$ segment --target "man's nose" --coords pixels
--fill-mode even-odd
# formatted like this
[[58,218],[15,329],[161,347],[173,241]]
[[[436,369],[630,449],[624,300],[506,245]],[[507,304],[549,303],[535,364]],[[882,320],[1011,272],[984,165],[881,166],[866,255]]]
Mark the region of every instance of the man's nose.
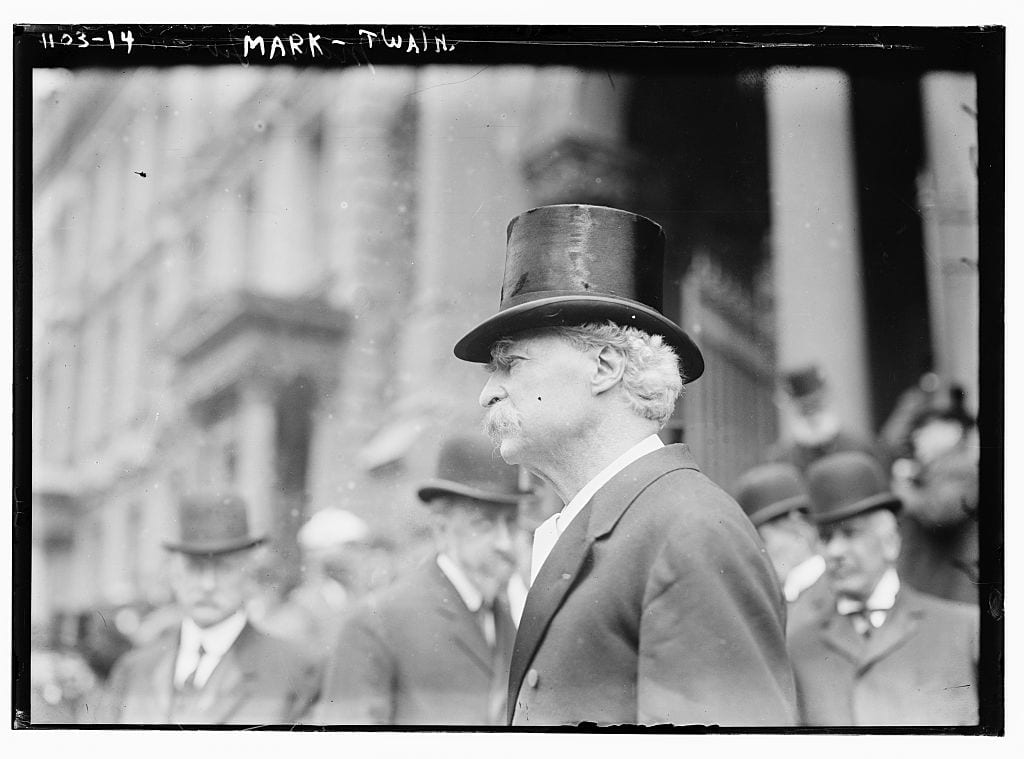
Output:
[[494,543],[497,548],[509,554],[513,549],[512,529],[506,522],[501,522],[495,527],[494,536]]
[[504,390],[493,373],[488,379],[479,397],[479,402],[482,407],[486,408],[503,399],[506,395]]
[[832,558],[839,557],[844,553],[846,546],[846,542],[840,534],[834,534],[826,539],[822,539],[822,543],[825,555]]
[[202,589],[208,591],[213,589],[216,585],[216,570],[212,567],[205,567],[199,571],[199,584]]

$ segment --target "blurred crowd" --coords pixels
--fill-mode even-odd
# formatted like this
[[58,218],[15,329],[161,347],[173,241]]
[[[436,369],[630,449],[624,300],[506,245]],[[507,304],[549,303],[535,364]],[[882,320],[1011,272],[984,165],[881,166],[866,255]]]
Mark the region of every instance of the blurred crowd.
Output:
[[[396,547],[353,513],[331,507],[314,514],[298,533],[303,571],[296,582],[279,554],[249,530],[244,504],[232,495],[182,500],[178,536],[168,539],[170,586],[152,600],[59,617],[33,635],[31,720],[36,723],[433,724],[504,725],[509,659],[531,576],[533,530],[563,505],[539,483],[524,490],[517,470],[497,459],[487,441],[455,436],[438,452],[437,475],[416,493],[429,514],[432,539],[409,566],[399,564]],[[833,409],[828,382],[812,365],[780,376],[782,435],[759,463],[727,488],[758,530],[788,608],[787,637],[803,722],[808,725],[967,724],[977,720],[978,530],[978,434],[963,389],[930,373],[904,392],[875,440],[847,431]],[[961,688],[954,698],[947,697],[951,681]]]

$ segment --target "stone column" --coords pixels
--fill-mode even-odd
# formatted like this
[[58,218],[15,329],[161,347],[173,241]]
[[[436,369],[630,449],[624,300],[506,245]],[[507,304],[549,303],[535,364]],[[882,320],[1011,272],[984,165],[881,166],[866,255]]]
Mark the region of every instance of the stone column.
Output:
[[268,384],[258,379],[250,379],[241,386],[237,419],[238,466],[237,477],[240,494],[248,504],[250,521],[253,530],[269,532],[275,523],[276,485],[275,465],[276,449],[276,422],[272,392]]
[[974,75],[961,73],[935,72],[924,76],[921,84],[927,165],[919,180],[919,196],[924,218],[927,277],[936,372],[944,377],[964,385],[970,407],[977,409],[979,346],[978,339],[979,321],[977,133],[977,96]]
[[849,79],[842,71],[823,68],[778,68],[766,76],[772,232],[778,366],[783,369],[812,362],[821,366],[831,385],[836,409],[847,428],[866,435],[871,432],[862,272],[859,251]]

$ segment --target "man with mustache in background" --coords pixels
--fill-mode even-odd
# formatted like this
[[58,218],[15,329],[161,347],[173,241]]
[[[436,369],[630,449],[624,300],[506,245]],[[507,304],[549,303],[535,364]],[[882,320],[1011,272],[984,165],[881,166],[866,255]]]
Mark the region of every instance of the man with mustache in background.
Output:
[[509,226],[500,311],[469,332],[454,348],[457,358],[489,365],[490,377],[478,400],[487,409],[485,425],[506,462],[520,464],[550,482],[565,506],[535,531],[530,590],[516,639],[508,690],[508,720],[511,725],[614,724],[786,725],[795,722],[795,690],[785,644],[783,599],[771,564],[751,523],[734,500],[702,474],[685,444],[664,446],[657,433],[670,416],[683,384],[699,378],[704,368],[702,354],[686,333],[660,312],[664,237],[661,226],[636,214],[599,206],[564,205],[536,208],[513,219]]
[[519,487],[519,471],[501,460],[480,434],[449,436],[439,452],[436,477],[422,484],[416,493],[428,511],[436,553],[413,572],[358,604],[343,625],[325,678],[322,698],[314,717],[321,724],[356,725],[495,725],[504,723],[507,682],[515,631],[526,589],[516,570],[515,546],[519,505],[530,496]]

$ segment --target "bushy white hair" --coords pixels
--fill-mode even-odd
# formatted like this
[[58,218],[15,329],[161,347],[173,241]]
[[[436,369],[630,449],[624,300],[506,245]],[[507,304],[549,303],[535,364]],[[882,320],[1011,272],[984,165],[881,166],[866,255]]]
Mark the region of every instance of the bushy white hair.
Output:
[[619,351],[626,357],[622,381],[631,409],[641,417],[657,421],[662,428],[670,417],[683,386],[678,356],[660,335],[653,335],[633,327],[623,326],[610,321],[606,323],[589,323],[581,325],[544,328],[518,334],[495,342],[491,349],[491,367],[508,367],[511,347],[518,341],[527,337],[546,335],[557,336],[580,351],[610,347]]

